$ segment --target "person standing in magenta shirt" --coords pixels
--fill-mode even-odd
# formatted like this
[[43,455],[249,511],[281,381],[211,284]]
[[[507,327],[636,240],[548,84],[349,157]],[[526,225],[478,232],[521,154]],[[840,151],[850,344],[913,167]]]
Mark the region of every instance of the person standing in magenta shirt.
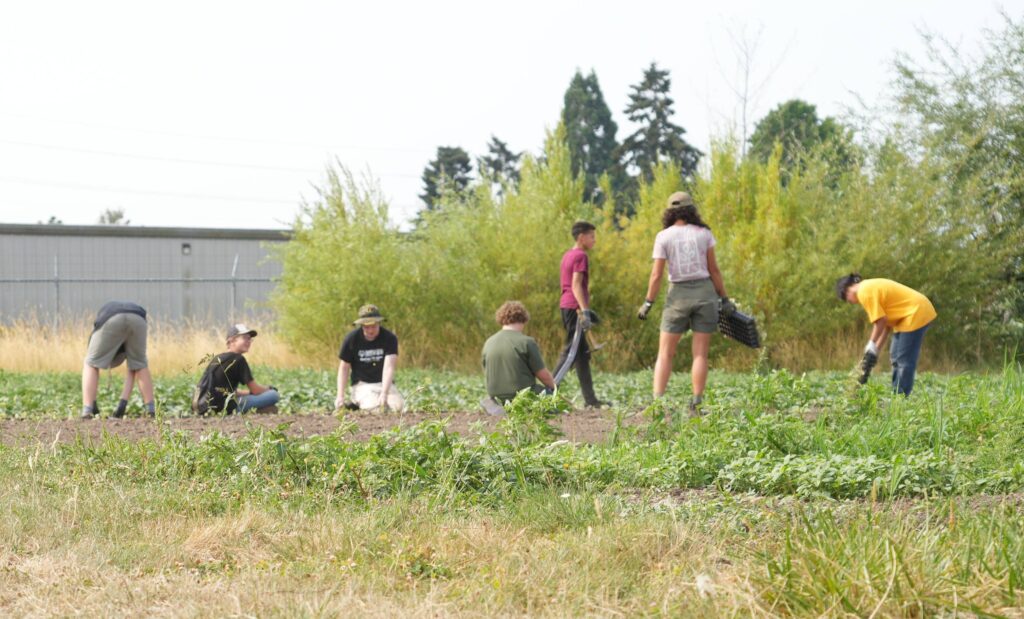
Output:
[[[596,244],[596,227],[587,221],[578,221],[573,224],[571,231],[575,243],[563,256],[560,269],[561,293],[559,305],[566,334],[566,343],[558,361],[555,366],[557,372],[567,360],[575,332],[578,326],[586,332],[597,320],[597,316],[590,308],[589,277],[589,258],[587,253]],[[586,407],[597,408],[605,404],[597,398],[594,390],[590,364],[591,351],[587,340],[584,336],[580,341],[574,364]]]
[[861,364],[862,376],[861,383],[865,382],[890,334],[894,333],[890,353],[892,368],[892,385],[894,392],[907,396],[911,393],[925,333],[937,316],[935,308],[926,296],[915,290],[897,282],[884,278],[862,279],[858,273],[852,273],[836,281],[836,291],[839,299],[852,304],[859,304],[864,308],[873,327]]

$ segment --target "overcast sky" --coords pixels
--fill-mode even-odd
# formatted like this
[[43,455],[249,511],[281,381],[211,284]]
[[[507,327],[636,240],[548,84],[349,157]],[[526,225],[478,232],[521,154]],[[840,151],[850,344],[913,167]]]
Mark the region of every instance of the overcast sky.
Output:
[[409,220],[420,207],[421,172],[439,145],[461,146],[476,157],[493,134],[516,150],[539,151],[546,131],[557,124],[565,90],[575,70],[595,71],[624,138],[632,129],[622,114],[630,87],[653,60],[670,71],[677,121],[699,149],[738,123],[736,39],[759,42],[752,72],[755,89],[751,123],[786,98],[799,97],[817,105],[821,115],[839,115],[859,97],[874,104],[892,77],[891,64],[897,50],[921,56],[920,30],[927,29],[973,50],[987,27],[1000,27],[999,6],[1018,19],[1024,11],[1024,0],[991,4],[949,0],[872,0],[855,3],[718,0],[714,2],[449,2],[133,2],[5,2],[0,9],[0,223],[34,223],[54,215],[68,224],[93,224],[106,208],[123,208],[132,225],[285,228],[332,160],[378,178],[398,223]]

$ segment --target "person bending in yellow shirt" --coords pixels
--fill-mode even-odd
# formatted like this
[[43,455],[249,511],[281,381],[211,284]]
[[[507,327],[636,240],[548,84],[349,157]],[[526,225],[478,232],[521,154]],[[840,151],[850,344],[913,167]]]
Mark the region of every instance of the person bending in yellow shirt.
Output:
[[890,334],[894,333],[890,353],[893,370],[892,377],[893,390],[908,397],[913,387],[917,365],[925,333],[937,315],[932,303],[921,293],[895,281],[880,278],[864,279],[857,273],[852,273],[839,279],[836,283],[836,291],[840,300],[863,307],[873,325],[871,335],[866,347],[862,367],[864,371],[861,382],[865,382]]

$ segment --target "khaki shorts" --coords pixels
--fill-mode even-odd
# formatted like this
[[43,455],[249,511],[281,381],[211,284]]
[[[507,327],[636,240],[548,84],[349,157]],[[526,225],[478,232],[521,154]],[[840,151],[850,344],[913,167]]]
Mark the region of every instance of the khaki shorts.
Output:
[[[359,405],[360,410],[369,410],[378,408],[378,404],[382,388],[382,383],[371,383],[359,382],[352,386],[352,398],[353,402]],[[404,408],[404,399],[397,389],[392,383],[387,396],[387,405],[388,409],[396,412],[401,412]]]
[[104,369],[117,367],[127,359],[129,369],[135,371],[148,367],[147,350],[147,324],[145,319],[138,315],[130,313],[121,313],[113,316],[98,330],[91,334],[85,363],[93,368]]
[[667,294],[666,305],[663,311],[660,331],[677,334],[684,333],[689,330],[700,333],[713,333],[717,331],[719,308],[719,299],[711,280],[707,279],[672,283]]

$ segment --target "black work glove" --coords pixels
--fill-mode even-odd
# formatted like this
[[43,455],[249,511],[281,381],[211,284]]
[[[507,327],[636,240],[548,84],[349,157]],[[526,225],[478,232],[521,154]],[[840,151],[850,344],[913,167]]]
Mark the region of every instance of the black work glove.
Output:
[[720,297],[719,312],[722,317],[729,318],[737,311],[736,305],[726,296]]
[[579,327],[584,331],[591,329],[594,324],[596,324],[599,320],[596,315],[592,310],[582,310],[579,312],[578,323]]
[[653,306],[653,301],[647,300],[645,299],[644,303],[640,307],[637,313],[637,318],[640,320],[646,320],[649,313]]
[[352,401],[346,401],[343,405],[344,408],[348,410],[353,411],[359,410],[359,405],[356,403]]
[[543,395],[549,396],[554,394],[554,389],[553,389],[549,387],[545,387],[543,390]]
[[861,385],[866,384],[872,371],[878,360],[878,355],[869,351],[866,351],[860,365],[861,375],[858,379],[858,381]]

